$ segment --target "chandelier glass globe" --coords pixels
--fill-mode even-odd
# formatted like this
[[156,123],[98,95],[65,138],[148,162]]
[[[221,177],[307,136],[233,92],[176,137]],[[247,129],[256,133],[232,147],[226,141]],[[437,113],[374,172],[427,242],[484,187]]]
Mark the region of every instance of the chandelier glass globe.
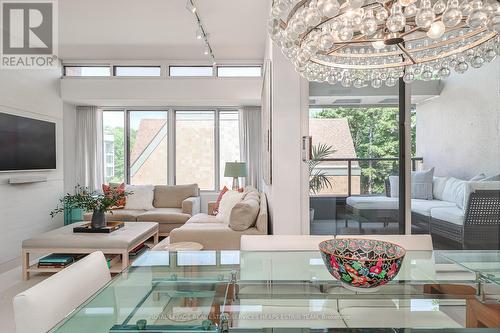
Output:
[[485,63],[494,61],[500,53],[500,3],[496,0],[273,0],[268,29],[271,38],[295,67],[298,73],[309,80],[358,88],[369,86],[375,88],[396,86],[399,77],[408,83],[418,80],[446,79],[452,72],[463,73],[470,69],[482,67]]

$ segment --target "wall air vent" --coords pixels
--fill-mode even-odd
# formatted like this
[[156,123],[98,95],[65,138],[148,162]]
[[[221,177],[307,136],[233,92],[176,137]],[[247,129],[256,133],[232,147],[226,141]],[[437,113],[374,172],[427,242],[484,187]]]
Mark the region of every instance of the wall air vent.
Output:
[[360,99],[337,99],[331,104],[360,104],[362,100]]
[[380,104],[397,104],[399,103],[399,99],[397,98],[388,98],[381,100],[377,103]]

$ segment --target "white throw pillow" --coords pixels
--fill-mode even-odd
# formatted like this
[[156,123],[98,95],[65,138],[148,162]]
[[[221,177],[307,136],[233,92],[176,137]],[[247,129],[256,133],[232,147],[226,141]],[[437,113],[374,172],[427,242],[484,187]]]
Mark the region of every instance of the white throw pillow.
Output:
[[153,203],[154,195],[154,185],[126,185],[125,190],[127,192],[134,192],[126,198],[125,209],[136,210],[149,210],[154,209]]
[[465,187],[466,181],[462,180],[452,177],[450,177],[446,183],[443,193],[443,201],[454,202],[459,208],[464,209],[465,192]]
[[244,193],[236,191],[227,191],[223,196],[219,205],[218,212],[216,218],[220,221],[224,223],[229,224],[231,211],[234,206],[242,200]]
[[411,199],[416,199],[433,200],[433,180],[434,168],[423,171],[411,171]]
[[433,195],[434,199],[439,200],[443,200],[443,192],[445,187],[448,180],[448,177],[433,177]]
[[390,194],[391,198],[398,198],[399,196],[399,176],[389,176],[390,190]]

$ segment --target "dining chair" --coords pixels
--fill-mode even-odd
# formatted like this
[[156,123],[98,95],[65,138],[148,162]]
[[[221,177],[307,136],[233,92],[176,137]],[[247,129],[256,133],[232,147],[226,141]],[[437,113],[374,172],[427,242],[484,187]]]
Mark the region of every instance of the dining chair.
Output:
[[47,332],[111,280],[110,274],[105,257],[102,252],[98,251],[92,253],[29,289],[16,295],[13,300],[16,329],[16,333],[43,333]]

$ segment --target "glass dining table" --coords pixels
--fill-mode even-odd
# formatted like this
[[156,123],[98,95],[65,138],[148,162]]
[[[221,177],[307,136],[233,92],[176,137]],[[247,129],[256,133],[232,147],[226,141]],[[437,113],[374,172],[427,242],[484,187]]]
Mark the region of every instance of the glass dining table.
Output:
[[275,252],[215,251],[171,252],[151,251],[144,254],[103,288],[70,314],[51,331],[59,333],[192,332],[499,332],[500,306],[500,251],[407,251],[400,271],[394,280],[375,291],[355,291],[346,288],[329,274],[318,251],[283,251]]

